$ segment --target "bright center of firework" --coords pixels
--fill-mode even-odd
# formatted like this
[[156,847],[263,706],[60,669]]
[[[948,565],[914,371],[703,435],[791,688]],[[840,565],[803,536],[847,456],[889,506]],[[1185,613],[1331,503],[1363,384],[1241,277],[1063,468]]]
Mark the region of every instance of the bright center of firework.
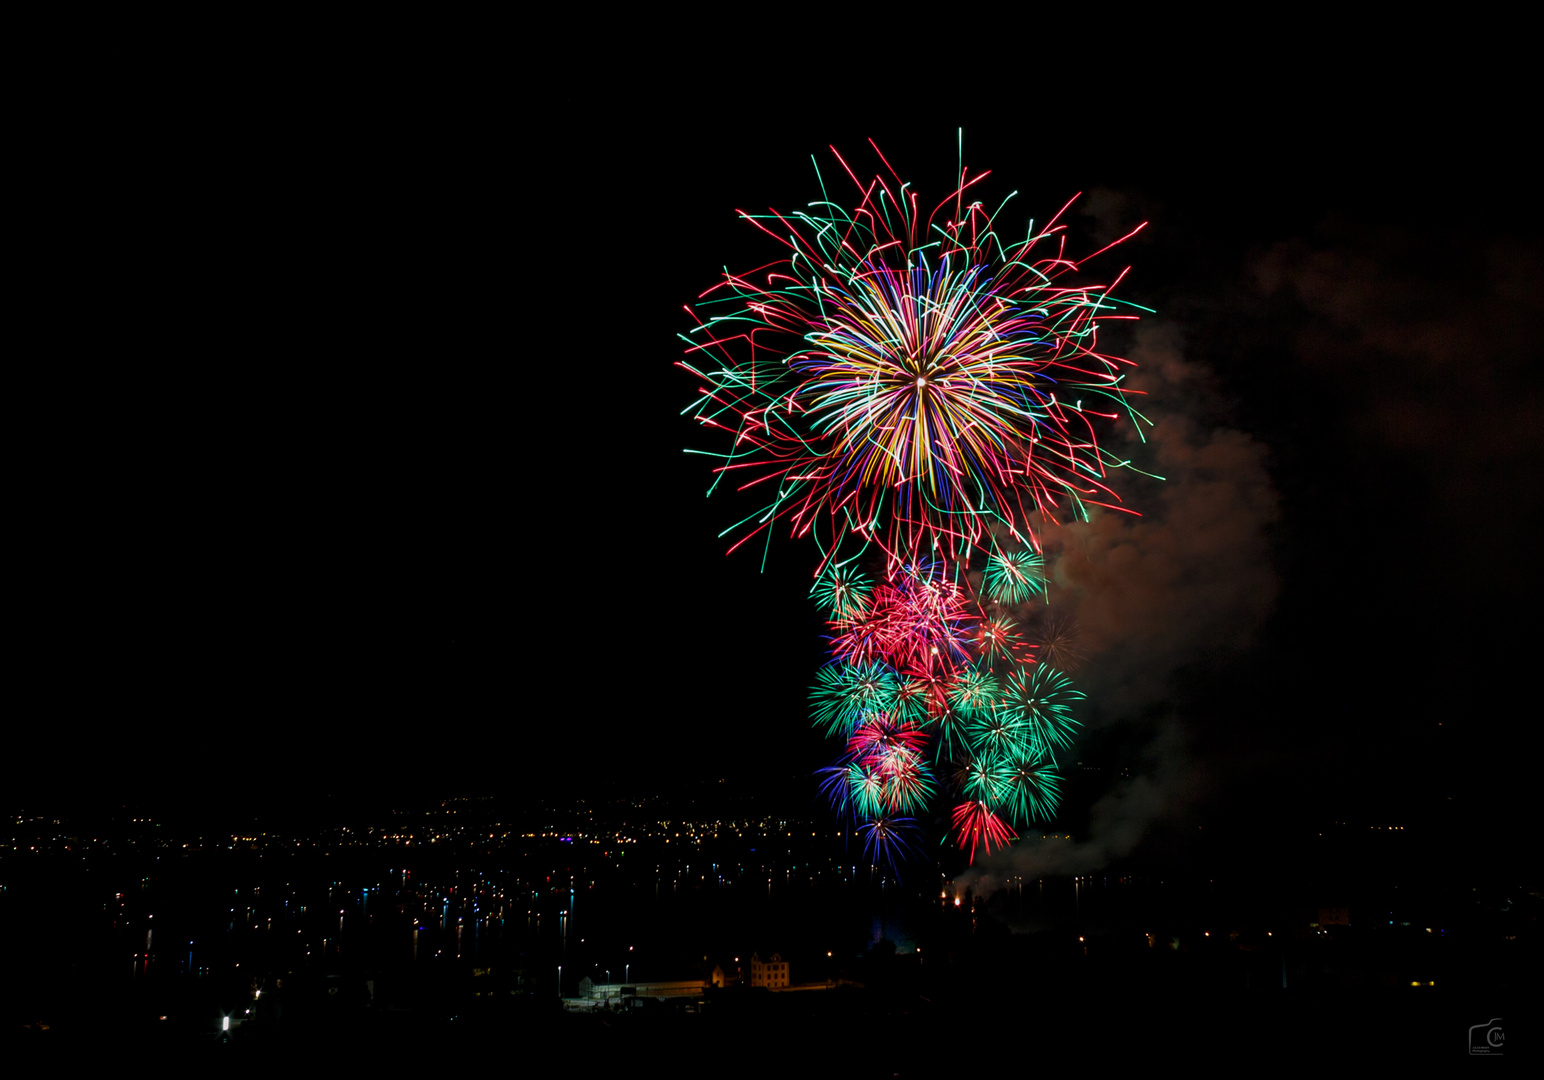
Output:
[[1050,362],[1040,312],[993,293],[996,283],[981,266],[960,266],[958,257],[904,269],[886,263],[886,255],[871,255],[840,283],[826,279],[819,284],[820,313],[805,336],[806,351],[791,363],[802,379],[798,403],[816,431],[830,440],[821,451],[838,504],[858,489],[899,491],[898,513],[910,518],[944,510],[957,527],[988,504],[1007,505],[997,493],[1011,486],[1004,478],[1022,474],[1037,425],[1045,422],[1047,403],[1038,371]]

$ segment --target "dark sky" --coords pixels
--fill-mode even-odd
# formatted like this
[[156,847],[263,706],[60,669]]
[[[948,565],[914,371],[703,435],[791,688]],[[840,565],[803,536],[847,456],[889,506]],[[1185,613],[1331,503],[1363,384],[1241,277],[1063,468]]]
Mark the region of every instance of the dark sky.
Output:
[[868,137],[925,193],[947,194],[961,127],[967,166],[994,171],[981,196],[1042,219],[1081,190],[1072,233],[1088,251],[1144,220],[1150,227],[1115,254],[1131,270],[1120,294],[1159,312],[1112,346],[1138,360],[1159,426],[1145,451],[1168,483],[1134,488],[1143,519],[1107,520],[1051,538],[1059,601],[1081,626],[1091,755],[1142,778],[1118,799],[1098,790],[1084,825],[1119,849],[1124,831],[1158,818],[1428,813],[1449,794],[1504,829],[1527,817],[1521,784],[1538,600],[1541,240],[1517,87],[1434,81],[1412,60],[1310,70],[1264,55],[1215,66],[1173,59],[1049,78],[1026,96],[957,86],[892,100],[880,82],[840,89],[739,54],[671,75],[619,47],[596,51],[563,78],[493,62],[327,64],[296,52],[103,110],[38,179],[54,238],[39,258],[54,335],[39,345],[39,395],[18,403],[23,431],[11,739],[12,802],[50,798],[65,806],[143,799],[180,808],[465,789],[507,794],[669,789],[708,776],[756,787],[811,773],[834,752],[808,731],[802,700],[822,647],[807,589],[812,551],[777,537],[764,575],[749,550],[724,557],[734,501],[704,500],[703,440],[679,414],[695,387],[675,363],[687,304],[720,274],[777,257],[734,210],[797,206],[818,196],[810,155],[831,175],[830,144],[872,174]]

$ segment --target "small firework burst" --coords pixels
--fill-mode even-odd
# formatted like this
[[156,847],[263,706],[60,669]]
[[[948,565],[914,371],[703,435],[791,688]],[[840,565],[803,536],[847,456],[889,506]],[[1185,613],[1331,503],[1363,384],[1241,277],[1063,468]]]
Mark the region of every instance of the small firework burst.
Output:
[[994,551],[988,559],[983,579],[983,584],[989,597],[997,603],[1009,606],[1021,605],[1043,594],[1045,589],[1044,566],[1042,557],[1032,549],[1010,552]]
[[1050,821],[1059,803],[1059,779],[1053,762],[1048,758],[1025,755],[1013,758],[1008,763],[1006,780],[999,792],[1012,822],[1020,827],[1028,826],[1032,821]]
[[855,664],[838,662],[826,665],[817,675],[817,682],[811,693],[815,725],[825,727],[828,734],[847,736],[871,714],[891,710],[897,686],[896,674],[881,664]]
[[1000,687],[996,677],[989,668],[973,664],[958,674],[948,689],[948,700],[954,711],[961,716],[970,717],[994,710],[1000,699]]
[[873,586],[867,578],[851,566],[831,563],[822,571],[813,588],[812,594],[833,622],[846,623],[859,621],[866,613]]
[[872,862],[895,869],[900,858],[915,850],[915,841],[918,830],[914,819],[889,815],[880,815],[862,824],[858,830],[863,839],[865,853]]
[[1012,619],[1004,614],[982,619],[976,634],[976,645],[983,659],[990,663],[1014,660],[1022,646],[1022,642]]
[[955,807],[952,813],[953,827],[962,850],[968,850],[972,862],[978,846],[990,853],[994,843],[1003,848],[1017,836],[992,810],[984,801],[973,800]]
[[1026,668],[1022,666],[1009,677],[1006,709],[1017,714],[1028,727],[1034,751],[1047,753],[1069,746],[1079,723],[1071,712],[1073,703],[1084,699],[1085,695],[1073,688],[1070,678],[1043,663]]
[[1079,637],[1076,624],[1072,618],[1045,612],[1033,634],[1033,641],[1040,661],[1064,672],[1075,671],[1085,659],[1079,649]]

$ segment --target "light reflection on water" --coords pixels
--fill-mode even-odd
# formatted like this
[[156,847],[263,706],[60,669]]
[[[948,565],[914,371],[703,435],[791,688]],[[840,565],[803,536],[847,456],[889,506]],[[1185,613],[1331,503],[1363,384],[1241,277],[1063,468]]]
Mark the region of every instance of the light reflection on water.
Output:
[[[669,978],[701,966],[704,959],[751,951],[859,955],[884,938],[908,954],[926,940],[928,920],[937,916],[938,885],[899,884],[880,870],[852,862],[761,861],[720,859],[693,864],[652,863],[634,878],[611,869],[567,868],[541,873],[494,869],[371,866],[363,856],[348,868],[308,866],[301,860],[173,866],[139,878],[137,891],[96,874],[91,884],[101,926],[79,919],[64,934],[103,942],[103,955],[130,955],[133,978],[281,972],[388,971],[439,963],[554,969],[559,962],[576,976],[599,980],[616,968],[632,979]],[[1015,882],[1014,899],[1022,907],[1051,906],[1040,882]],[[1086,904],[1087,884],[1076,883],[1067,899]]]

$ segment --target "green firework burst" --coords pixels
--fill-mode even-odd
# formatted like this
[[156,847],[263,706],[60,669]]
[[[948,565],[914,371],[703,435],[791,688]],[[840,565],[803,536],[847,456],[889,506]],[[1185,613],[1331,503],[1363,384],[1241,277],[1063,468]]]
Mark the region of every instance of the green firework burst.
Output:
[[988,558],[983,581],[988,596],[998,603],[1012,606],[1021,604],[1043,593],[1045,588],[1044,565],[1041,556],[1033,550],[1026,549],[1018,552],[995,552]]
[[1029,727],[1033,748],[1044,755],[1069,746],[1079,724],[1071,711],[1072,704],[1085,698],[1084,694],[1072,688],[1070,678],[1045,664],[1018,668],[1009,678],[1008,707],[1019,715]]
[[898,682],[893,671],[881,664],[855,664],[833,663],[820,669],[811,697],[814,724],[825,728],[828,735],[849,736],[867,714],[890,711],[894,706]]
[[1028,756],[1020,756],[1008,762],[1008,775],[1001,790],[1003,802],[1013,824],[1022,827],[1035,820],[1048,821],[1052,819],[1059,805],[1059,777],[1050,759]]
[[872,582],[863,574],[852,566],[832,563],[827,566],[818,577],[812,590],[812,596],[833,622],[850,622],[862,617],[867,611],[873,588]]

